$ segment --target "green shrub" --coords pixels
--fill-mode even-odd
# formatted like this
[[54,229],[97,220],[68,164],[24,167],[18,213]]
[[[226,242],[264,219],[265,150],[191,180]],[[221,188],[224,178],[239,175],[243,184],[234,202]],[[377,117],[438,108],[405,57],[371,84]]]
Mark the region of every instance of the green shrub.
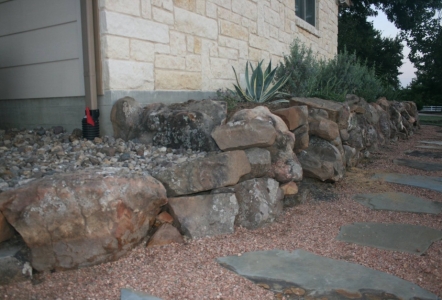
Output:
[[[235,90],[238,95],[241,99],[245,101],[256,102],[261,103],[269,101],[277,95],[282,93],[278,90],[287,82],[289,76],[282,77],[279,79],[272,85],[276,73],[277,67],[272,70],[271,61],[264,72],[262,66],[263,61],[260,61],[255,69],[253,68],[250,62],[246,62],[245,74],[246,88],[245,90],[241,88],[236,71],[232,66],[232,68],[235,74],[237,85],[234,84]],[[251,69],[252,74],[249,79],[249,64]]]
[[238,102],[242,102],[241,98],[234,92],[232,90],[226,89],[218,89],[216,92],[217,95],[216,100],[223,101],[225,101],[227,104],[227,108],[230,110],[236,107]]

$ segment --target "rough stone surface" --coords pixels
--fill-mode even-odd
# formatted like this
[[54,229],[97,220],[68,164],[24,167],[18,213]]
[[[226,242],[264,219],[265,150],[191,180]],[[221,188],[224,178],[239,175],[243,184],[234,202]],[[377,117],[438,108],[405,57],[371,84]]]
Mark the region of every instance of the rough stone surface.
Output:
[[341,154],[337,148],[327,141],[313,136],[310,140],[309,147],[298,155],[303,171],[305,177],[310,177],[319,179],[323,181],[329,180],[334,181],[340,180],[343,176],[345,171],[344,164],[342,160]]
[[182,148],[203,151],[211,151],[218,150],[218,147],[211,136],[213,129],[222,124],[225,120],[227,112],[226,103],[219,101],[207,100],[197,101],[189,100],[188,102],[166,106],[164,105],[158,105],[145,110],[143,114],[143,123],[147,130],[153,132],[153,145],[170,147],[177,149]]
[[0,213],[0,243],[9,239],[13,237],[14,235],[14,231],[1,212]]
[[279,133],[275,142],[272,146],[265,148],[270,152],[272,164],[269,172],[267,176],[273,178],[281,183],[284,183],[292,181],[298,181],[302,180],[302,168],[295,153],[293,151],[294,143],[293,138],[293,134],[290,132]]
[[284,195],[283,192],[279,187],[279,183],[271,178],[259,178],[242,182],[234,187],[235,193],[239,206],[239,212],[234,225],[242,226],[248,229],[254,229],[262,227],[265,224],[273,222],[278,215],[282,213],[283,205],[282,200]]
[[121,300],[161,300],[161,299],[142,292],[136,291],[131,289],[123,288],[125,289],[121,289],[120,294],[121,292],[120,299]]
[[290,98],[290,105],[305,105],[311,108],[320,109],[325,110],[328,114],[328,119],[338,124],[339,128],[343,129],[347,128],[347,125],[350,111],[348,105],[332,101],[325,100],[318,98],[295,98]]
[[277,110],[272,112],[281,118],[286,124],[289,130],[294,130],[301,126],[309,124],[308,123],[308,110],[307,106],[290,106],[292,107]]
[[346,166],[349,167],[353,167],[357,166],[358,160],[358,153],[355,148],[353,148],[347,145],[343,145],[344,150],[345,162]]
[[403,193],[393,192],[387,192],[385,193],[358,194],[353,197],[354,200],[370,208],[377,210],[384,210],[397,211],[419,213],[439,214],[442,210],[442,202],[435,202],[427,200],[411,195]]
[[434,190],[442,193],[442,177],[435,177],[415,175],[398,174],[392,173],[380,173],[375,175],[371,178],[378,180],[383,180],[387,182],[400,184],[413,186],[423,188]]
[[392,161],[397,165],[405,166],[416,169],[427,171],[442,171],[442,164],[440,163],[433,163],[435,162],[428,163],[414,160],[406,159],[396,159]]
[[296,153],[298,153],[302,150],[308,148],[309,142],[309,126],[307,125],[303,125],[293,131],[293,132],[295,136],[295,141],[294,148],[293,148]]
[[171,225],[172,224],[165,223],[160,226],[153,235],[150,239],[147,245],[147,247],[157,246],[161,246],[173,243],[184,243],[184,240],[178,229]]
[[442,152],[438,152],[422,151],[415,150],[411,151],[405,151],[405,154],[410,156],[421,157],[427,157],[437,159],[441,159],[442,157]]
[[309,120],[309,134],[312,135],[319,137],[328,141],[331,141],[339,137],[339,130],[338,125],[334,122],[324,118],[318,116],[316,117],[310,117]]
[[277,250],[261,251],[245,253],[240,256],[229,256],[216,259],[224,267],[256,283],[267,284],[272,291],[280,292],[289,287],[299,287],[306,291],[305,298],[346,299],[333,291],[341,289],[352,294],[358,294],[361,290],[370,299],[379,299],[376,294],[380,291],[393,295],[387,298],[392,299],[427,299],[438,300],[438,297],[414,284],[394,276],[356,264],[315,255],[300,248],[292,252]]
[[244,150],[235,150],[198,159],[188,162],[184,162],[178,165],[154,173],[153,176],[163,183],[167,190],[168,196],[173,196],[186,195],[222,187],[236,184],[243,175],[247,174],[251,171],[251,167]]
[[342,241],[383,249],[410,253],[418,255],[423,255],[433,242],[442,239],[442,231],[436,230],[428,227],[406,224],[363,223],[353,223],[355,224],[345,225],[341,227],[339,234],[336,239]]
[[29,263],[30,257],[29,249],[23,241],[19,237],[15,237],[4,242],[0,243],[0,285],[3,285],[26,280],[32,277],[32,268]]
[[144,238],[160,209],[167,201],[165,188],[158,181],[147,175],[139,175],[112,168],[96,169],[92,168],[68,174],[59,174],[42,178],[16,189],[0,193],[0,210],[19,233],[31,250],[33,267],[39,271],[70,269],[92,265],[117,259],[126,253]]
[[239,181],[244,181],[250,179],[264,177],[269,172],[271,165],[271,156],[269,151],[265,149],[259,148],[252,148],[250,149],[246,149],[245,152],[248,160],[251,166],[251,172],[241,177]]
[[258,147],[264,147],[271,146],[275,141],[277,133],[273,125],[267,121],[257,120],[255,119],[248,122],[243,121],[233,122],[235,123],[230,122],[224,125],[218,127],[212,132],[212,136],[221,150],[225,151]]
[[290,182],[282,185],[280,187],[283,191],[284,192],[284,196],[288,196],[295,195],[298,193],[298,187],[296,183],[294,182]]
[[130,97],[124,97],[124,98],[117,100],[113,106],[111,112],[111,120],[115,139],[116,138],[121,138],[125,141],[140,137],[143,130],[141,121],[142,117],[143,109],[140,103],[139,103],[134,99]]
[[199,238],[223,234],[230,234],[234,232],[234,228],[235,218],[238,213],[238,203],[237,199],[233,193],[212,194],[193,196],[169,198],[169,204],[170,212],[178,222],[180,230],[182,233],[191,238]]

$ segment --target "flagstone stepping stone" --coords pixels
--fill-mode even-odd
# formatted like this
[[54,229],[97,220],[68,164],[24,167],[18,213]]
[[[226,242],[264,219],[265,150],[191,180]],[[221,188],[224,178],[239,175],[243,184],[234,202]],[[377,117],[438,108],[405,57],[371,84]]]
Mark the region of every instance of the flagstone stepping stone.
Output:
[[421,151],[418,150],[415,150],[411,151],[406,151],[404,152],[406,155],[418,157],[426,157],[431,158],[438,159],[442,158],[442,152]]
[[427,171],[441,171],[442,169],[442,164],[436,163],[430,163],[413,160],[405,159],[395,159],[393,160],[394,164],[401,166],[405,166],[416,169]]
[[[325,297],[329,299],[412,299],[416,298],[433,299],[438,299],[438,297],[414,284],[394,276],[356,264],[319,256],[301,249],[290,252],[278,250],[261,251],[244,253],[240,256],[229,256],[216,259],[224,267],[242,276],[263,287],[279,293],[283,293],[287,295],[302,296],[306,299],[313,295],[315,300]],[[383,295],[389,298],[378,298]]]
[[438,150],[442,150],[442,146],[438,146],[434,145],[435,146],[425,145],[419,145],[415,147],[418,148],[423,149]]
[[128,289],[124,288],[120,290],[121,294],[120,296],[120,300],[161,300],[161,299],[142,292],[135,291],[131,289]]
[[411,195],[405,193],[395,192],[388,192],[384,193],[358,194],[353,197],[354,200],[360,203],[365,206],[375,210],[383,210],[407,212],[420,213],[439,214],[442,210],[442,202],[435,202],[427,200]]
[[382,249],[405,252],[418,255],[422,255],[430,246],[435,241],[442,239],[442,231],[423,226],[404,224],[364,223],[355,223],[342,226],[336,240]]
[[440,192],[442,192],[442,178],[440,177],[423,176],[417,175],[412,175],[389,173],[378,173],[371,178],[374,179],[383,180],[387,182],[400,184],[424,188]]
[[442,141],[420,141],[420,143],[429,144],[437,145],[442,146]]

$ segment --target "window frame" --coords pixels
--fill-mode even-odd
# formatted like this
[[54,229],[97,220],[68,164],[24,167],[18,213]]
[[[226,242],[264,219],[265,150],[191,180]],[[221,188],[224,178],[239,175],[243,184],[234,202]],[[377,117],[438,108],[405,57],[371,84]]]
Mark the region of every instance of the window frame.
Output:
[[310,1],[314,1],[314,20],[315,25],[313,25],[305,20],[300,16],[298,14],[296,11],[297,3],[298,1],[302,1],[305,3],[310,0],[294,0],[294,10],[296,18],[295,22],[297,26],[301,28],[318,37],[321,37],[320,31],[318,30],[320,21],[318,17],[318,14],[319,0],[312,0]]
[[[317,16],[317,1],[315,0],[295,0],[295,13],[297,17],[303,20],[307,23],[316,28],[316,24],[317,22],[316,18]],[[307,14],[308,6],[312,5],[310,4],[313,4],[313,10],[312,8],[313,14],[312,22],[308,19],[310,19]],[[298,13],[297,7],[299,7],[302,11]],[[300,3],[300,5],[297,4]]]

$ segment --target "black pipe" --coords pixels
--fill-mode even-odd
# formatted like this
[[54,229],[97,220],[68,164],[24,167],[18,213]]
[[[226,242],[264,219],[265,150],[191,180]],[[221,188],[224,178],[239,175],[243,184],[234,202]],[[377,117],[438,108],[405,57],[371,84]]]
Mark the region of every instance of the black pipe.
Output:
[[100,132],[99,129],[99,110],[97,109],[95,110],[90,110],[90,114],[94,122],[94,125],[89,124],[87,121],[87,111],[85,111],[85,115],[83,119],[82,120],[82,124],[83,138],[85,138],[89,140],[94,140],[95,137],[99,137]]

